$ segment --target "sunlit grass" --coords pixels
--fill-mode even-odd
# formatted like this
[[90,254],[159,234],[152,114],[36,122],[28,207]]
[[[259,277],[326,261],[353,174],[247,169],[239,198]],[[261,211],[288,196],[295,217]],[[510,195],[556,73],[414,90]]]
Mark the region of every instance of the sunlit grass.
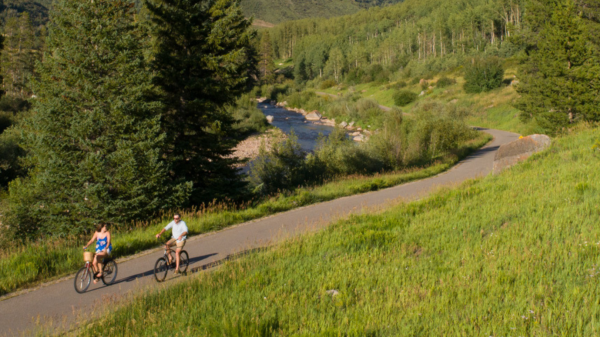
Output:
[[318,233],[303,236],[225,265],[212,273],[204,273],[163,290],[139,295],[104,318],[88,326],[78,334],[93,336],[118,335],[131,336],[169,333],[188,336],[476,336],[594,336],[600,333],[599,278],[600,266],[600,152],[591,147],[600,135],[596,128],[556,140],[550,149],[499,175],[468,182],[455,189],[441,191],[422,201],[399,205],[381,213],[355,216],[337,223]]
[[[482,133],[477,138],[467,142],[453,154],[448,155],[425,167],[415,167],[396,172],[373,175],[357,175],[333,179],[319,186],[300,188],[292,192],[287,192],[250,204],[233,207],[223,204],[214,205],[182,212],[182,216],[188,226],[191,236],[222,229],[226,227],[299,207],[330,200],[345,196],[372,191],[432,176],[449,169],[458,161],[482,146],[490,140],[490,136]],[[82,266],[82,246],[90,239],[87,237],[62,240],[54,238],[15,247],[8,251],[0,251],[0,296],[4,294],[45,281],[72,273]],[[120,228],[117,232],[113,232],[113,257],[123,257],[158,246],[160,242],[153,236],[169,221],[170,213],[164,217],[151,222],[140,222],[128,228]]]

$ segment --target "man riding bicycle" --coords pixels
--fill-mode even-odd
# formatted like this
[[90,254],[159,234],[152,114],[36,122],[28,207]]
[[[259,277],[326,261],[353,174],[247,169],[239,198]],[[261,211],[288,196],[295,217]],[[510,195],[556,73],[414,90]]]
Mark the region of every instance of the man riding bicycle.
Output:
[[179,273],[180,255],[181,251],[185,245],[186,236],[188,233],[188,229],[186,223],[182,221],[180,215],[176,213],[174,216],[174,221],[171,222],[156,235],[156,238],[158,238],[167,230],[172,229],[172,237],[166,244],[166,248],[169,258],[169,264],[172,264],[170,252],[170,247],[177,245],[176,246],[176,265],[175,274]]

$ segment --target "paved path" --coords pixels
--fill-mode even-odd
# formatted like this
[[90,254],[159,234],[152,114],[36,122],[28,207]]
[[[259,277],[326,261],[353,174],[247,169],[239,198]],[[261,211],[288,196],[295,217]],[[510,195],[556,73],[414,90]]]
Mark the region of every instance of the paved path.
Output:
[[[391,201],[400,198],[411,200],[422,197],[440,186],[460,183],[466,180],[486,175],[492,170],[494,154],[499,146],[519,138],[517,134],[502,131],[481,129],[495,136],[493,141],[467,158],[445,173],[426,179],[378,191],[338,199],[297,209],[240,225],[218,232],[190,239],[186,247],[192,263],[191,268],[202,270],[234,253],[253,248],[267,245],[287,237],[323,227],[337,217],[359,212],[366,206],[371,207],[384,206]],[[147,287],[157,286],[152,273],[155,260],[163,254],[157,250],[151,253],[120,263],[116,285],[108,287],[92,284],[86,294],[78,294],[74,291],[72,278],[57,282],[0,302],[0,335],[21,334],[28,329],[36,328],[35,319],[52,320],[55,327],[59,324],[72,324],[78,311],[83,316],[88,316],[95,304]],[[162,284],[167,286],[175,280],[183,277],[178,277]]]

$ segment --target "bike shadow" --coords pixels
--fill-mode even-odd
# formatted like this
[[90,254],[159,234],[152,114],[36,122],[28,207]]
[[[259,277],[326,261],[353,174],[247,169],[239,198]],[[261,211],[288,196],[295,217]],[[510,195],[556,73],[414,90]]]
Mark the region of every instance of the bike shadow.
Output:
[[[132,275],[122,279],[116,281],[111,285],[115,285],[121,283],[127,282],[131,282],[139,278],[150,276],[154,276],[154,269],[152,269],[145,272]],[[189,259],[189,263],[190,265],[195,263],[206,259],[215,255],[217,255],[217,253],[211,253],[213,254],[209,254],[196,257],[192,258]]]

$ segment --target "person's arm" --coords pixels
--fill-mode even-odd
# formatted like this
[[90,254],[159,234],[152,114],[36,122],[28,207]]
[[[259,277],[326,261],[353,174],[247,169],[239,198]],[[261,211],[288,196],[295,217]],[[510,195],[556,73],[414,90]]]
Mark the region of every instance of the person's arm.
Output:
[[110,232],[107,232],[107,243],[105,248],[104,251],[107,252],[110,246],[111,242],[111,236]]
[[159,238],[164,232],[172,227],[172,222],[171,222],[156,235],[156,238]]
[[185,235],[186,237],[188,233],[186,229],[186,231],[180,235],[177,239],[177,241],[181,241],[181,240]]
[[84,249],[88,249],[87,248],[96,238],[97,232],[95,232],[93,236],[89,242],[84,246]]

